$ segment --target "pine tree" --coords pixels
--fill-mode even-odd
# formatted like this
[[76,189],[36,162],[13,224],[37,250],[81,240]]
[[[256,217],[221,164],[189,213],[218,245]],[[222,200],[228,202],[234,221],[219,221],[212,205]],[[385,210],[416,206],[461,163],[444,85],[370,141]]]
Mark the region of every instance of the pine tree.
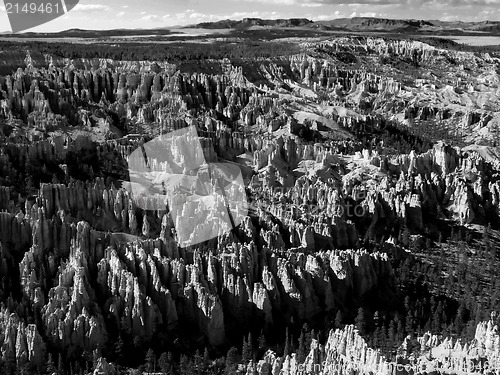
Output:
[[135,349],[140,350],[142,346],[142,341],[140,337],[139,336],[135,336],[133,340],[133,344],[134,348],[137,348]]
[[394,320],[391,320],[389,324],[388,334],[387,341],[388,345],[388,349],[392,352],[396,342],[396,326]]
[[49,353],[47,358],[46,367],[46,372],[50,375],[54,373],[57,373],[57,370],[54,363],[53,358],[51,353]]
[[203,356],[204,366],[204,367],[207,371],[210,367],[211,362],[208,348],[206,347],[205,347]]
[[184,375],[190,375],[194,374],[193,368],[193,364],[191,360],[185,355],[181,355],[180,360],[179,366],[180,368],[180,373]]
[[457,311],[457,313],[454,322],[453,327],[456,334],[460,335],[462,331],[464,323],[465,307],[463,303],[464,302],[461,302]]
[[432,247],[432,241],[430,237],[426,237],[425,249],[428,250],[430,250]]
[[154,353],[152,349],[151,348],[147,351],[145,360],[146,364],[146,371],[149,372],[155,372],[156,362],[155,354]]
[[160,356],[158,363],[162,372],[166,374],[169,374],[172,368],[171,357],[171,353],[169,353],[163,352]]
[[284,357],[285,357],[290,354],[290,344],[289,331],[288,327],[286,327],[285,338],[284,355],[283,353]]
[[407,227],[405,227],[402,234],[402,242],[405,247],[408,247],[410,244],[410,233]]
[[311,341],[314,340],[318,340],[319,338],[319,336],[317,332],[313,329],[312,331],[311,329]]
[[433,323],[432,327],[434,331],[436,334],[440,332],[442,324],[442,316],[443,310],[441,301],[440,300],[433,315]]
[[379,326],[376,326],[375,330],[373,334],[373,345],[374,349],[380,349],[380,348],[381,330]]
[[380,337],[379,344],[381,348],[382,351],[387,352],[387,351],[389,347],[388,338],[387,328],[385,325],[380,327]]
[[229,375],[231,375],[236,374],[238,365],[238,351],[235,347],[231,347],[227,353],[226,357],[224,374]]
[[407,334],[412,334],[414,333],[413,324],[413,320],[414,320],[412,311],[408,311],[406,318],[405,326],[405,330]]
[[426,333],[427,332],[431,330],[431,317],[430,319],[429,317],[424,325],[423,329]]
[[396,334],[398,343],[399,342],[402,342],[404,338],[404,329],[402,320],[398,317],[397,318],[396,322],[397,324],[397,334]]
[[26,190],[27,194],[31,194],[36,190],[35,185],[33,181],[33,179],[31,175],[27,177],[25,181]]
[[342,312],[339,310],[336,315],[335,320],[335,327],[338,328],[342,328],[343,324],[343,320],[344,318]]
[[101,356],[100,350],[96,348],[92,353],[93,370],[94,370],[98,367],[99,359]]
[[305,340],[305,352],[308,353],[309,353],[311,347],[312,339],[313,338],[308,325],[306,322],[303,326],[302,331],[303,329]]
[[297,361],[300,365],[301,364],[305,361],[306,357],[306,350],[305,335],[303,329],[299,337],[299,341],[297,353]]
[[254,350],[254,341],[253,336],[251,332],[249,332],[247,340],[251,355],[252,358],[250,359],[255,359],[256,354]]
[[122,362],[122,361],[124,358],[124,344],[121,333],[119,335],[118,340],[115,345],[115,354],[118,361],[118,362]]
[[355,319],[355,324],[358,330],[360,335],[362,336],[366,334],[366,318],[364,310],[361,306],[358,310],[358,314],[356,318]]
[[267,349],[267,345],[265,337],[263,330],[261,330],[261,332],[259,336],[258,343],[258,349],[261,351],[263,351]]
[[124,315],[120,320],[120,327],[121,331],[125,334],[129,334],[130,332],[130,328],[127,320]]
[[380,316],[379,318],[380,314],[379,311],[375,311],[373,318],[374,327],[376,328],[380,326]]
[[63,360],[62,355],[63,354],[59,353],[58,360],[57,374],[60,375],[65,375],[64,363]]
[[249,362],[252,358],[251,349],[250,343],[247,340],[245,336],[243,336],[242,355],[242,362],[245,364]]
[[409,296],[406,296],[404,301],[404,305],[405,309],[407,312],[410,311],[411,307],[411,300]]
[[83,374],[83,371],[80,365],[79,361],[75,361],[74,369],[74,373],[78,375]]

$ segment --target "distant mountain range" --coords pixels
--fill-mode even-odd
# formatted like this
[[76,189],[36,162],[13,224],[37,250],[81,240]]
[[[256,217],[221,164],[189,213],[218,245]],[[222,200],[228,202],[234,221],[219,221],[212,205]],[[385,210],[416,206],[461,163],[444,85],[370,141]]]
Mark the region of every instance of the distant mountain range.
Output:
[[43,33],[39,33],[29,32],[17,34],[8,33],[0,33],[0,35],[5,36],[32,38],[85,38],[95,38],[115,36],[132,36],[154,35],[163,36],[172,34],[171,30],[166,28],[152,29],[123,29],[101,30],[88,30],[75,28],[58,32],[50,33],[49,32]]
[[147,35],[162,36],[168,36],[172,34],[174,29],[177,33],[183,29],[192,28],[215,30],[220,29],[229,29],[237,31],[246,31],[272,29],[279,29],[314,30],[318,32],[382,32],[416,34],[452,35],[471,34],[500,35],[500,21],[464,22],[448,22],[436,20],[407,20],[359,17],[353,18],[343,18],[326,21],[313,21],[305,18],[275,19],[245,18],[241,20],[223,20],[215,22],[206,22],[188,26],[150,29],[130,29],[96,30],[71,29],[55,33],[35,33],[31,32],[20,34],[2,34],[3,37],[13,36],[27,38],[62,38],[66,37],[85,38],[98,38],[116,36],[143,36]]
[[316,23],[308,19],[302,18],[280,19],[271,19],[249,18],[245,18],[241,20],[232,20],[228,19],[215,22],[207,22],[185,27],[190,27],[210,29],[245,29],[253,26],[274,27],[301,27],[314,25]]
[[500,22],[493,21],[471,22],[447,22],[436,20],[401,20],[374,18],[359,18],[348,18],[338,19],[330,21],[316,22],[321,27],[336,29],[341,29],[351,31],[386,31],[409,32],[440,32],[444,33],[453,32],[473,32],[500,33]]
[[407,20],[361,17],[355,17],[353,18],[342,18],[326,21],[312,21],[304,18],[282,19],[268,20],[270,19],[246,18],[238,21],[232,20],[223,20],[215,22],[208,22],[190,26],[191,27],[210,29],[246,29],[257,26],[264,27],[300,27],[313,28],[325,30],[338,31],[375,32],[406,32],[459,33],[481,32],[490,33],[500,33],[500,22],[496,21],[468,22],[448,22],[436,20]]

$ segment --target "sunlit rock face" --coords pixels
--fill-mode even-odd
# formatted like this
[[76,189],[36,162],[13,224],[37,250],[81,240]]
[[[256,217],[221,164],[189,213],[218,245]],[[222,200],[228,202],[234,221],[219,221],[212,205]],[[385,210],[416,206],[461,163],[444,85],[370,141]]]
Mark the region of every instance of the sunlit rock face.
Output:
[[127,186],[137,206],[147,210],[168,210],[171,214],[178,243],[184,247],[203,242],[229,232],[243,221],[248,211],[243,179],[240,169],[235,164],[223,163],[207,163],[200,140],[194,127],[190,126],[161,136],[137,148],[129,157],[130,182]]
[[[272,350],[268,351],[255,367],[257,375],[278,374],[297,374],[302,373],[319,375],[336,374],[341,375],[356,374],[363,375],[376,374],[387,375],[396,373],[407,374],[427,374],[431,373],[442,374],[469,374],[498,373],[500,358],[498,327],[491,321],[479,323],[476,328],[475,338],[468,342],[442,337],[428,333],[412,339],[408,335],[398,350],[398,357],[393,361],[389,360],[377,350],[370,347],[359,333],[355,326],[349,324],[342,329],[331,330],[324,346],[314,339],[310,345],[310,349],[303,363],[298,363],[296,353],[282,357],[277,356]],[[407,358],[405,354],[410,345],[410,341],[419,346],[419,354]],[[249,372],[253,364],[248,365]]]

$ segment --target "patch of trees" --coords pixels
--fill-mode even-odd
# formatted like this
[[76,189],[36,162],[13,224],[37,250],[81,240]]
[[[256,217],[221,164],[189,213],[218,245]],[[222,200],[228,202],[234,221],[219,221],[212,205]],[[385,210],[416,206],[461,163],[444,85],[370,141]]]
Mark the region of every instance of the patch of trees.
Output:
[[306,142],[315,142],[313,143],[319,142],[322,138],[321,134],[317,131],[314,130],[310,127],[306,125],[299,125],[298,129],[296,130],[294,134],[298,135],[300,138]]
[[381,155],[385,147],[389,146],[394,149],[400,154],[408,154],[413,150],[418,153],[423,153],[430,149],[433,145],[432,137],[427,137],[422,133],[420,129],[406,126],[394,121],[382,118],[378,127],[370,127],[366,126],[355,131],[356,136],[360,139],[361,143],[359,152],[362,148],[369,149],[377,149]]
[[479,46],[475,46],[456,42],[450,39],[446,38],[434,37],[429,37],[425,36],[423,37],[417,37],[416,39],[423,42],[438,48],[457,51],[466,52],[488,53],[492,54],[496,54],[500,53],[500,45]]
[[261,58],[270,58],[300,53],[299,45],[293,43],[252,41],[249,40],[237,43],[217,42],[211,44],[199,43],[184,43],[154,44],[154,49],[150,44],[136,43],[114,44],[103,43],[87,44],[61,43],[46,43],[35,41],[29,41],[22,43],[22,45],[10,42],[0,42],[0,48],[11,51],[22,51],[29,50],[51,55],[55,57],[62,57],[74,59],[81,58],[106,58],[116,60],[139,60],[166,61],[174,63],[209,59],[218,60],[228,58],[232,61],[247,60],[253,60]]
[[341,52],[337,52],[335,55],[336,58],[343,63],[348,64],[354,64],[358,62],[357,56],[353,54],[353,53],[345,51],[339,51]]

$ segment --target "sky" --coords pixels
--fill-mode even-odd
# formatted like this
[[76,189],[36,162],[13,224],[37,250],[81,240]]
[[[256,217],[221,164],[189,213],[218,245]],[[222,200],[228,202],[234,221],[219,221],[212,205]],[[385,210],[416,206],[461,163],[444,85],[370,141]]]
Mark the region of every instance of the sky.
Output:
[[[74,28],[98,30],[120,28],[154,28],[193,24],[224,19],[241,19],[246,17],[271,18],[307,18],[313,20],[325,20],[338,18],[362,16],[386,18],[413,19],[439,19],[445,21],[465,21],[500,20],[500,0],[355,0],[359,2],[344,3],[340,0],[165,0],[108,0],[104,1],[88,0],[81,0],[73,10],[62,16],[45,24],[29,30],[36,32],[54,32]],[[0,0],[0,32],[11,31],[4,4]]]

